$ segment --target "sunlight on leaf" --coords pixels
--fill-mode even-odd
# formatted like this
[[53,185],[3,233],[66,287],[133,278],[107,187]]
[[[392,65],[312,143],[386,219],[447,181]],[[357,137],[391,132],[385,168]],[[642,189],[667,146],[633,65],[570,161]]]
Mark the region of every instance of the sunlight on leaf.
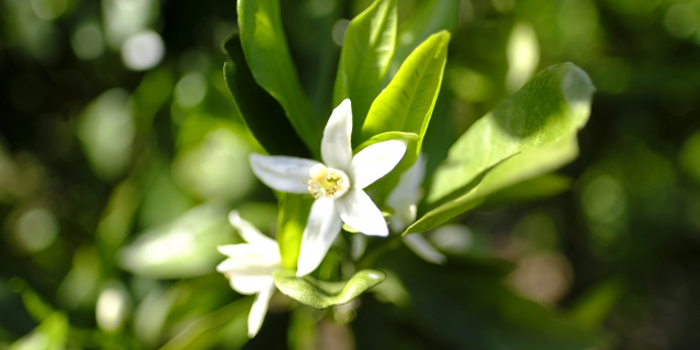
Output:
[[[424,232],[445,222],[455,216],[478,205],[486,195],[528,179],[547,173],[573,160],[578,154],[576,134],[585,124],[588,118],[594,88],[587,74],[571,62],[553,66],[540,73],[519,91],[473,125],[451,148],[447,159],[442,162],[434,177],[427,200],[429,204],[437,207],[428,212],[404,232]],[[473,180],[483,176],[477,185],[473,187]]]
[[356,297],[383,281],[387,276],[381,271],[367,269],[357,272],[351,279],[346,282],[330,282],[318,281],[308,276],[304,277],[296,277],[296,272],[288,270],[278,270],[273,275],[277,288],[284,294],[291,297],[304,304],[320,309],[326,308],[333,305],[341,305],[349,302]]
[[[336,106],[346,98],[351,98],[353,111],[353,125],[362,125],[372,102],[378,93],[396,46],[397,24],[397,0],[376,0],[373,4],[351,21],[345,34],[334,88],[333,105]],[[360,134],[360,128],[355,128],[353,140],[357,141]]]

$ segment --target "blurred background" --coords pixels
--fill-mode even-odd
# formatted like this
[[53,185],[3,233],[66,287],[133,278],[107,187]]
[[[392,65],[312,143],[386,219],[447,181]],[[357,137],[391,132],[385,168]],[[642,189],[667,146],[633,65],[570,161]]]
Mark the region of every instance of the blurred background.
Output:
[[[399,45],[388,75],[395,73],[403,59],[430,34],[444,28],[453,33],[442,90],[427,138],[428,177],[459,135],[538,71],[558,62],[571,61],[588,72],[597,88],[589,123],[579,134],[581,156],[542,186],[569,189],[549,198],[530,201],[525,189],[516,189],[426,236],[448,256],[448,265],[437,267],[421,260],[403,247],[384,255],[374,266],[389,273],[389,280],[347,306],[321,311],[298,305],[277,293],[259,336],[248,342],[245,320],[253,298],[236,294],[213,268],[224,259],[214,247],[241,241],[225,220],[233,208],[267,234],[274,234],[277,207],[273,194],[255,179],[248,166],[247,153],[261,150],[238,115],[222,75],[221,41],[236,30],[235,1],[100,0],[3,0],[0,9],[0,349],[205,349],[209,348],[462,349],[697,349],[700,341],[700,157],[700,0],[399,0]],[[342,36],[349,20],[371,3],[367,0],[281,0],[288,40],[303,84],[317,115],[328,115]]]

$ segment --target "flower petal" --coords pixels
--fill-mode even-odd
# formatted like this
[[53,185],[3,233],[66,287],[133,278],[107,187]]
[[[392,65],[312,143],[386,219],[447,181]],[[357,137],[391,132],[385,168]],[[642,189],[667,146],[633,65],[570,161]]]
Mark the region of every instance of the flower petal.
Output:
[[260,329],[267,311],[270,300],[275,289],[274,282],[270,276],[268,285],[259,292],[256,296],[250,311],[248,319],[248,337],[253,339]]
[[313,203],[306,227],[303,233],[297,270],[297,276],[304,276],[314,271],[322,261],[331,245],[341,229],[342,224],[337,212],[336,212],[334,200],[327,198],[323,198],[317,200]]
[[357,188],[362,189],[374,182],[388,173],[399,163],[406,151],[407,147],[403,141],[395,140],[390,140],[371,145],[363,149],[353,157],[351,164],[350,174],[353,186]]
[[344,99],[339,106],[334,109],[329,119],[325,128],[321,144],[321,153],[324,163],[328,166],[342,170],[347,169],[351,162],[352,158],[351,136],[352,130],[352,111],[350,99]]
[[229,281],[232,288],[238,293],[248,295],[258,293],[265,289],[269,286],[269,282],[273,279],[269,274],[262,276],[246,276],[230,277]]
[[393,231],[398,232],[403,230],[409,225],[415,221],[417,212],[417,204],[422,195],[420,187],[424,177],[426,162],[421,154],[414,165],[401,175],[400,181],[387,198],[386,203],[389,207],[393,208],[395,212],[390,221],[390,226]]
[[234,210],[229,213],[229,221],[231,225],[235,228],[243,239],[249,243],[256,245],[268,245],[272,244],[277,246],[276,241],[269,237],[261,233],[260,231],[247,221],[242,219],[237,211]]
[[358,188],[353,188],[341,198],[335,200],[335,204],[342,221],[351,227],[366,235],[379,236],[388,236],[388,230],[387,225],[381,212],[368,195],[362,190]]
[[415,253],[420,257],[425,260],[432,263],[437,264],[444,264],[446,261],[446,257],[441,253],[433,246],[419,233],[413,234],[408,234],[403,237],[404,243]]
[[278,191],[283,192],[302,194],[308,193],[307,185],[306,181],[310,180],[309,169],[320,162],[301,158],[285,156],[267,156],[259,154],[250,154],[250,163],[253,171],[258,178],[269,187]]
[[[271,245],[234,244],[236,245],[227,245],[218,247],[219,252],[229,257],[231,268],[235,266],[273,266],[278,265],[281,261],[278,246]],[[217,267],[218,272],[228,272],[229,269],[225,266],[226,260]]]

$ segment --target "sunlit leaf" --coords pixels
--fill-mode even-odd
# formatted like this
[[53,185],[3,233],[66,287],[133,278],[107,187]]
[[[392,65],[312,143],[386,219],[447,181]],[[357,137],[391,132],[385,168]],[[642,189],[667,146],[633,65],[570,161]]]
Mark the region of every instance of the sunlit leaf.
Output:
[[321,309],[334,305],[340,305],[345,304],[361,294],[384,280],[386,276],[383,272],[372,270],[362,270],[356,273],[351,279],[346,282],[340,282],[334,283],[318,281],[309,276],[301,277],[297,277],[294,271],[288,270],[278,270],[273,275],[277,288],[284,294],[293,298],[304,304]]
[[[333,105],[337,106],[347,97],[352,101],[353,117],[353,125],[358,126],[362,125],[372,102],[378,93],[396,46],[397,20],[397,0],[377,0],[351,21],[345,34],[334,88]],[[353,134],[356,141],[360,133],[360,128],[356,128]]]
[[294,128],[310,150],[315,154],[319,153],[321,133],[321,122],[315,118],[308,100],[301,85],[288,48],[280,14],[280,8],[278,0],[239,0],[237,9],[241,43],[246,60],[255,80],[264,89],[281,104]]
[[64,312],[60,311],[55,311],[46,317],[32,332],[12,343],[7,350],[23,350],[46,349],[64,349],[67,344],[69,327],[68,318]]
[[362,127],[362,138],[367,139],[382,132],[395,131],[412,132],[423,136],[427,129],[431,113],[438,95],[445,65],[450,34],[445,30],[430,37],[411,53],[389,85],[380,94],[372,104],[367,117]]
[[[571,62],[553,66],[540,73],[519,91],[499,105],[496,109],[475,123],[451,148],[448,157],[437,170],[426,201],[436,207],[424,215],[405,231],[407,232],[424,232],[477,205],[487,195],[504,188],[551,171],[573,160],[578,154],[576,135],[578,130],[583,127],[588,119],[594,88],[587,74]],[[473,187],[473,180],[483,178]]]
[[392,173],[379,182],[381,188],[385,190],[393,189],[399,180],[400,174],[414,164],[420,152],[423,138],[425,136],[440,88],[447,56],[447,47],[450,40],[450,34],[445,30],[430,37],[412,52],[403,64],[394,78],[375,100],[370,108],[369,113],[362,128],[362,139],[366,140],[378,134],[393,131],[407,132],[419,135],[418,141],[410,143],[405,156]]
[[281,155],[306,156],[308,152],[303,143],[295,133],[290,132],[292,127],[279,103],[257,84],[246,62],[238,34],[233,34],[224,43],[224,50],[229,60],[224,65],[224,76],[238,111],[257,140],[270,154]]
[[286,269],[295,270],[299,256],[302,237],[314,198],[309,195],[302,195],[282,193],[279,200],[279,215],[276,239],[280,247],[280,252],[282,260],[282,264]]
[[95,173],[101,178],[107,180],[114,179],[123,173],[129,165],[135,132],[133,104],[129,99],[128,93],[124,90],[116,88],[104,92],[81,111],[78,126],[78,136],[82,143],[86,155]]
[[484,200],[481,205],[486,206],[495,206],[546,198],[555,196],[570,189],[574,179],[555,173],[543,175],[517,183],[513,185],[488,195]]

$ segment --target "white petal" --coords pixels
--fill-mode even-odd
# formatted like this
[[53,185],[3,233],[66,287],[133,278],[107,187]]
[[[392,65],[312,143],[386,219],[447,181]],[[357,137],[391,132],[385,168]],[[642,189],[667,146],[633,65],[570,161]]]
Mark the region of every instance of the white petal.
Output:
[[423,194],[420,187],[424,177],[426,162],[421,154],[414,165],[401,175],[400,181],[387,198],[386,204],[395,210],[395,214],[391,217],[390,224],[392,230],[397,232],[402,230],[415,221],[417,210],[417,204]]
[[352,186],[362,189],[374,182],[388,173],[399,163],[406,151],[407,147],[403,141],[395,140],[390,140],[371,145],[365,148],[353,157],[350,172],[351,180],[353,181]]
[[267,288],[272,278],[269,274],[264,276],[247,276],[231,277],[229,282],[232,288],[239,293],[247,295],[258,293]]
[[358,188],[353,188],[341,198],[335,200],[335,204],[342,221],[351,227],[366,235],[379,236],[388,236],[388,229],[382,213],[369,196],[365,192]]
[[429,262],[436,264],[444,264],[446,261],[446,257],[441,253],[426,240],[421,234],[417,233],[415,234],[408,234],[403,237],[404,243],[415,253],[420,257]]
[[303,233],[297,269],[297,276],[304,276],[314,271],[322,261],[341,228],[342,224],[335,207],[334,200],[327,198],[323,198],[315,201],[311,209],[306,227]]
[[253,171],[258,178],[269,187],[278,191],[283,192],[302,194],[308,193],[307,185],[306,181],[310,180],[309,169],[320,162],[301,158],[282,156],[267,156],[259,154],[250,154],[250,160],[251,166]]
[[395,207],[403,205],[407,207],[418,202],[421,195],[420,190],[420,186],[423,180],[425,172],[426,164],[424,157],[420,155],[414,164],[414,165],[401,175],[399,183],[397,185],[388,197],[386,202],[391,208],[398,209]]
[[350,164],[352,157],[351,137],[352,129],[352,111],[350,99],[344,99],[341,103],[332,113],[325,128],[321,144],[321,153],[324,163],[328,166],[342,170],[347,169]]
[[276,245],[263,245],[241,244],[231,245],[219,246],[218,249],[221,253],[228,256],[230,260],[234,261],[241,265],[258,266],[270,266],[279,264],[280,260],[279,250]]
[[260,329],[267,311],[270,299],[275,289],[274,281],[270,277],[269,281],[269,285],[261,290],[256,296],[250,311],[248,319],[248,337],[253,339]]
[[415,221],[417,214],[417,206],[414,204],[409,204],[406,202],[395,205],[389,205],[395,210],[395,214],[391,217],[390,221],[390,225],[391,229],[395,232],[401,232],[407,227]]
[[260,232],[260,231],[247,221],[242,219],[237,211],[234,210],[229,213],[229,221],[231,224],[238,232],[243,239],[249,243],[259,245],[268,245],[272,244],[277,246],[276,241],[265,235]]

